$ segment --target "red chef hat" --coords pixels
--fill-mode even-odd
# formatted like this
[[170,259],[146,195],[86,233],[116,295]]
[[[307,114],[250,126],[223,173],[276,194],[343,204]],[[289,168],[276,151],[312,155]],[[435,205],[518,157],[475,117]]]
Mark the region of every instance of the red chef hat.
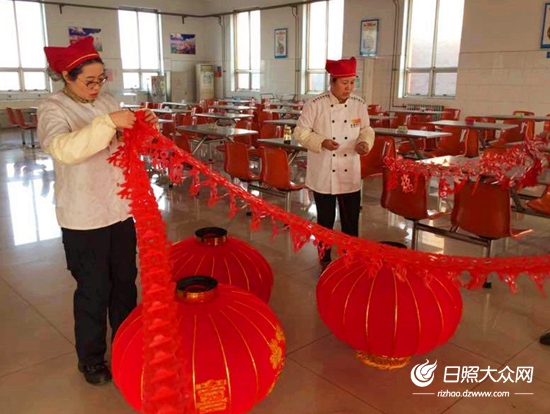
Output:
[[93,45],[94,41],[93,37],[89,36],[81,40],[66,47],[44,47],[44,51],[51,69],[58,73],[71,70],[82,63],[89,60],[100,58],[100,56]]
[[335,61],[327,59],[326,63],[325,68],[330,75],[335,78],[350,77],[356,76],[356,67],[357,65],[355,57],[351,57],[350,59],[343,59]]

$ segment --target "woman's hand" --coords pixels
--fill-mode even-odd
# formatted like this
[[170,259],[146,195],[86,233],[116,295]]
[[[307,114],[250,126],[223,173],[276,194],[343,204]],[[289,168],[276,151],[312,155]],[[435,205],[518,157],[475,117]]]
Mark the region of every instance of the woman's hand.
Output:
[[339,145],[336,141],[328,139],[325,139],[322,143],[322,147],[330,151],[334,151],[334,150],[338,149]]
[[140,109],[140,111],[144,111],[145,112],[145,116],[144,120],[149,123],[157,123],[158,120],[157,117],[154,112],[153,112],[149,109]]
[[359,155],[366,155],[369,151],[369,147],[367,143],[365,142],[361,142],[357,144],[355,150]]
[[134,125],[136,118],[134,113],[128,110],[120,110],[122,111],[113,112],[109,114],[111,118],[117,129],[124,129],[129,128],[131,129]]

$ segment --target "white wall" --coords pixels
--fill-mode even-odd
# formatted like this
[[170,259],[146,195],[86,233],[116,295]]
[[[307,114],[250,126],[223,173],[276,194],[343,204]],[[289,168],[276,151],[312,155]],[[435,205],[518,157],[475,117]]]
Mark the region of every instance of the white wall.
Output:
[[[515,109],[531,110],[538,114],[550,113],[550,59],[546,59],[546,50],[540,48],[544,3],[539,0],[466,0],[462,41],[459,64],[457,95],[455,99],[394,99],[394,105],[402,105],[408,102],[441,104],[462,109],[462,115],[480,115],[498,112],[509,113]],[[179,17],[164,16],[162,20],[164,55],[165,61],[171,70],[180,72],[190,71],[186,86],[194,91],[194,63],[207,62],[219,65],[223,63],[225,87],[224,94],[231,94],[230,37],[226,37],[226,60],[222,63],[222,31],[217,18],[186,18],[184,25]],[[381,103],[384,109],[391,107],[390,89],[393,55],[395,6],[393,0],[345,0],[343,57],[357,56],[361,68],[365,58],[359,57],[359,36],[361,19],[380,19],[378,55],[374,61],[374,76],[372,82],[372,103]],[[293,93],[296,88],[295,64],[301,60],[294,42],[299,29],[289,7],[263,11],[261,24],[262,92]],[[49,45],[67,44],[67,26],[102,27],[104,49],[103,56],[115,72],[115,82],[106,87],[116,92],[120,90],[120,66],[116,12],[68,7],[60,15],[58,6],[47,6]],[[168,12],[206,14],[214,12],[224,12],[256,6],[269,6],[287,3],[289,1],[251,0],[200,0],[181,2],[142,0],[132,0],[131,4],[146,7],[156,7]],[[197,55],[170,55],[168,34],[178,32],[197,34]],[[288,58],[274,60],[274,28],[288,28]],[[402,14],[397,27],[397,40],[401,43]],[[115,6],[107,0],[98,0],[93,4]],[[230,17],[223,18],[228,35]],[[400,44],[395,62],[399,63]],[[403,0],[399,0],[401,14]],[[90,0],[76,0],[85,3]]]

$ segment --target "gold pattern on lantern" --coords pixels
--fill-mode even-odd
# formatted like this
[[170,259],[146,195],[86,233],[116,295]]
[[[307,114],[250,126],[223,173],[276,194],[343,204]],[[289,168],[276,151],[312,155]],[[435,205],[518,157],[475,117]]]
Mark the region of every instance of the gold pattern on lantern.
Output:
[[380,356],[371,354],[361,351],[357,351],[356,355],[359,360],[366,365],[374,367],[379,369],[386,370],[390,370],[402,368],[408,364],[411,358],[409,357],[394,357]]
[[228,401],[227,394],[227,380],[223,379],[217,380],[210,380],[197,384],[195,388],[196,400],[196,414],[204,414],[223,411],[227,410]]
[[278,370],[282,369],[282,366],[284,358],[282,346],[285,342],[284,334],[281,327],[277,325],[276,332],[276,338],[271,340],[269,344],[272,354],[271,353],[270,361],[274,370]]

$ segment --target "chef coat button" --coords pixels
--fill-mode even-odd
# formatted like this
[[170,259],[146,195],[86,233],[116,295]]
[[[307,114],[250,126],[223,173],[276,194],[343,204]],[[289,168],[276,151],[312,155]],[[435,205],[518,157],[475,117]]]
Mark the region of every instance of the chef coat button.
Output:
[[346,141],[348,138],[349,137],[345,137]]
[[332,172],[335,172],[335,170],[332,170]]
[[336,121],[332,120],[332,124],[333,123]]
[[344,154],[345,157],[347,157],[347,154]]
[[337,156],[335,155],[337,154],[333,154],[333,157]]
[[344,120],[344,123],[347,123],[347,120]]
[[333,137],[333,140],[336,140],[336,137]]
[[334,107],[333,103],[332,105],[331,103],[331,107]]
[[346,109],[347,108],[347,104],[345,104]]
[[343,171],[347,172],[349,170],[346,169]]

